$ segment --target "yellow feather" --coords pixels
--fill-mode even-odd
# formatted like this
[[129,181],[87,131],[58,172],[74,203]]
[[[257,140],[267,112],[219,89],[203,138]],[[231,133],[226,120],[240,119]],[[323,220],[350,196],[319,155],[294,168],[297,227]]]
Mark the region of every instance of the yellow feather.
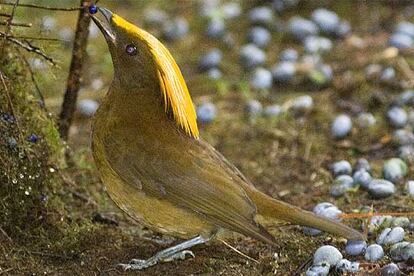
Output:
[[149,33],[143,30],[115,14],[112,17],[112,22],[119,27],[124,29],[128,33],[136,37],[146,43],[153,57],[158,70],[158,77],[160,85],[160,89],[165,102],[165,109],[171,108],[176,123],[189,135],[195,138],[199,138],[199,133],[197,125],[197,119],[195,109],[185,81],[183,77],[180,69],[168,49],[156,38]]

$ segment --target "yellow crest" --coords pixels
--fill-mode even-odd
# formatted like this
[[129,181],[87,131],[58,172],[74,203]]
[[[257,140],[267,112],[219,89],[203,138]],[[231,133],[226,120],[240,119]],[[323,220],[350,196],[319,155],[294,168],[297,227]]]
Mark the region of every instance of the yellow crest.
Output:
[[158,76],[161,90],[165,103],[165,107],[166,111],[170,108],[177,124],[189,135],[195,138],[199,138],[199,133],[197,125],[197,118],[194,106],[189,93],[187,86],[180,69],[168,49],[156,38],[149,33],[130,23],[114,13],[112,20],[115,24],[121,27],[127,32],[145,42],[153,56],[156,65],[158,70]]

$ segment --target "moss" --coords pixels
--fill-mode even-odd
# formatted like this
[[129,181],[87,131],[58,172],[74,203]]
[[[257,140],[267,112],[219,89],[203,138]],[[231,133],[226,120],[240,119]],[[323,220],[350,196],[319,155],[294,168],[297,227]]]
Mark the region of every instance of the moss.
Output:
[[57,218],[66,215],[60,198],[56,196],[62,188],[57,171],[65,164],[63,156],[63,148],[53,121],[40,106],[33,88],[21,60],[12,49],[6,48],[7,55],[3,56],[1,61],[6,87],[1,83],[0,88],[0,153],[2,166],[5,170],[0,176],[0,196],[2,200],[0,204],[0,226],[13,241],[26,243],[31,240],[35,243],[40,239],[32,239],[33,236],[42,236],[53,237],[61,232],[62,220]]

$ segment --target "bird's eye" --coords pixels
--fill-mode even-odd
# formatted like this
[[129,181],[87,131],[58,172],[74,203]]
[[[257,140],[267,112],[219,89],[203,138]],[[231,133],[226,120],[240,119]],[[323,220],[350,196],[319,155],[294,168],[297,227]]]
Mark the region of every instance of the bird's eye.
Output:
[[126,53],[131,56],[133,56],[137,54],[137,49],[135,45],[133,44],[128,44],[125,49]]

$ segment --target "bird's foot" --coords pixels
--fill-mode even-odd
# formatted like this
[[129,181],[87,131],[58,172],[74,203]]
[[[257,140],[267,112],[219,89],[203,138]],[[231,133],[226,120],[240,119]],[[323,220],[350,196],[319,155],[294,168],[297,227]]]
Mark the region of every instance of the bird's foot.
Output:
[[188,254],[194,258],[195,256],[193,252],[189,250],[184,250],[171,255],[167,256],[160,254],[161,255],[156,255],[146,260],[138,259],[133,259],[127,264],[121,264],[117,265],[119,266],[124,270],[142,270],[155,265],[158,263],[163,262],[171,262],[177,260],[184,260]]

